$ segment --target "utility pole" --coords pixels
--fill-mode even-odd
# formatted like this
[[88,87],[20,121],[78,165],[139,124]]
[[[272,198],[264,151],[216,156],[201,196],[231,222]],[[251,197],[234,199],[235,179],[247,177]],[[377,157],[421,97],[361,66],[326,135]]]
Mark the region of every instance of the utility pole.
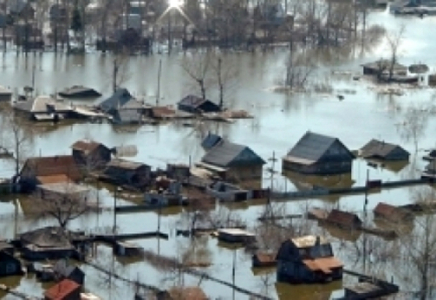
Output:
[[115,238],[116,228],[117,224],[116,223],[117,220],[116,215],[116,208],[117,208],[116,204],[117,198],[118,186],[116,186],[114,194],[114,198],[113,209],[114,210],[113,217],[114,218],[113,223],[113,235]]
[[162,60],[159,60],[158,74],[157,89],[156,106],[160,105],[159,104],[160,96],[160,88],[161,72],[162,64]]
[[266,214],[267,216],[265,217],[272,217],[271,196],[271,195],[273,188],[274,180],[274,176],[277,172],[275,170],[275,164],[277,160],[277,159],[275,156],[275,152],[273,151],[272,157],[267,160],[271,162],[271,165],[268,169],[267,167],[267,172],[270,174],[269,177],[271,181],[270,182],[270,186],[268,190],[267,207]]
[[235,300],[235,276],[236,260],[236,254],[237,252],[236,248],[234,248],[233,253],[233,258],[232,275],[233,291],[233,300]]
[[[366,180],[365,192],[365,196],[363,210],[363,214],[364,218],[363,222],[364,226],[366,226],[367,220],[367,208],[368,200],[369,180],[369,169],[367,169]],[[364,274],[366,271],[367,251],[367,237],[365,231],[363,231],[363,266]]]

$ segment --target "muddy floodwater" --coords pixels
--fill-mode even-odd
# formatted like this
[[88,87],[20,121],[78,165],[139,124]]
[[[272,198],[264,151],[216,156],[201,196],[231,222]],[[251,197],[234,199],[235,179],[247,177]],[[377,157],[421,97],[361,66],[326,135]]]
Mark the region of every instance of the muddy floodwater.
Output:
[[[430,117],[424,134],[419,139],[419,150],[415,153],[414,141],[402,139],[401,128],[404,124],[404,111],[412,103],[429,103],[434,101],[435,90],[427,87],[410,89],[404,87],[402,96],[379,94],[379,89],[367,79],[353,80],[353,76],[362,74],[360,64],[388,56],[386,42],[382,42],[370,51],[362,54],[358,48],[353,50],[344,49],[328,51],[317,55],[318,67],[315,80],[326,82],[333,87],[333,93],[288,94],[275,92],[274,88],[284,76],[286,60],[288,55],[286,47],[263,53],[225,53],[225,60],[238,70],[226,106],[247,110],[255,117],[251,120],[239,120],[232,124],[202,124],[205,128],[221,134],[236,143],[248,145],[266,160],[274,154],[278,157],[283,156],[307,130],[338,137],[351,149],[357,149],[373,138],[400,144],[412,153],[411,164],[391,169],[373,169],[359,159],[354,162],[351,178],[345,177],[317,179],[330,181],[331,186],[351,179],[353,185],[363,185],[369,172],[370,179],[394,180],[417,177],[425,165],[421,158],[425,150],[436,146],[434,116]],[[193,128],[171,123],[155,126],[128,127],[116,128],[109,124],[61,124],[35,125],[41,127],[35,141],[32,156],[69,154],[71,145],[78,139],[91,138],[110,146],[137,145],[139,153],[133,159],[157,167],[165,167],[166,163],[198,161],[204,153],[200,146],[200,135]],[[0,56],[0,84],[13,89],[31,84],[33,64],[36,70],[35,90],[40,94],[52,94],[71,85],[87,85],[104,93],[100,101],[111,94],[110,76],[112,59],[109,54],[88,53],[84,56],[67,56],[53,53],[18,55],[13,51]],[[235,283],[240,287],[278,299],[314,299],[314,293],[325,295],[322,299],[341,295],[342,282],[313,286],[276,284],[274,270],[257,272],[251,269],[251,258],[243,250],[224,247],[211,237],[204,237],[199,243],[208,251],[212,265],[205,270],[221,280],[231,282],[234,250],[237,256]],[[173,105],[193,89],[179,64],[181,57],[190,53],[131,57],[128,63],[128,80],[123,84],[133,94],[153,104],[156,97],[158,64],[162,60],[161,104]],[[404,40],[400,48],[400,62],[406,65],[421,62],[428,64],[433,72],[436,65],[434,30],[436,18],[397,18],[384,11],[371,13],[369,23],[385,26],[388,32],[406,23]],[[175,279],[143,261],[121,261],[112,258],[110,248],[98,246],[95,260],[104,266],[113,266],[115,272],[132,279],[138,279],[149,284],[162,287],[171,285]],[[189,239],[175,236],[174,227],[181,223],[179,210],[163,210],[161,230],[170,234],[169,241],[152,239],[135,241],[146,249],[176,258],[189,245]],[[0,204],[0,237],[13,238],[16,233],[55,223],[51,220],[32,221],[26,218],[22,207],[18,207],[18,219],[14,222],[15,204],[6,197]],[[133,299],[134,288],[115,280],[108,285],[108,278],[88,266],[83,266],[86,276],[86,288],[105,299]],[[130,233],[156,230],[158,215],[154,212],[117,215],[118,232]],[[84,216],[71,222],[70,227],[84,229],[90,232],[102,232],[113,226],[113,212],[105,211],[99,214]],[[400,188],[369,194],[368,209],[372,209],[380,201],[399,205],[411,202],[411,188]],[[348,210],[362,212],[363,195],[348,195],[324,199],[310,199],[310,205],[335,205]],[[46,287],[31,277],[13,277],[0,281],[21,291],[38,297]],[[212,299],[248,299],[246,295],[235,292],[230,288],[205,280],[200,285]],[[227,207],[238,213],[249,225],[253,226],[265,203],[249,203]],[[275,189],[291,191],[296,189],[296,179],[278,175],[271,180],[265,172],[264,187],[272,183]],[[101,186],[99,196],[105,207],[113,206],[112,190]],[[299,213],[306,204],[301,201],[290,201],[285,203],[287,213]],[[0,178],[13,175],[13,165],[7,161],[1,161]],[[339,257],[346,262],[351,262],[338,242],[333,241]],[[197,285],[200,279],[186,274],[183,279],[185,285]],[[121,195],[118,205],[129,204],[128,198]],[[215,91],[211,91],[210,98],[217,101]],[[280,173],[280,159],[275,168]],[[5,295],[3,299],[15,299]]]

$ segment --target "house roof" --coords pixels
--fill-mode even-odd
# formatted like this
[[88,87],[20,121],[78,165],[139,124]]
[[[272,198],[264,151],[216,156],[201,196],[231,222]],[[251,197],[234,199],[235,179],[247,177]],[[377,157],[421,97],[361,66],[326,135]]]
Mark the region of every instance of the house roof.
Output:
[[67,155],[69,156],[61,156],[39,157],[35,157],[27,159],[24,165],[22,170],[30,170],[37,177],[43,176],[62,175],[66,175],[74,181],[81,179],[80,172],[74,159],[73,156]]
[[313,247],[316,243],[318,238],[320,244],[327,244],[329,243],[325,237],[312,235],[307,235],[309,236],[305,236],[293,238],[291,240],[297,248],[304,248]]
[[333,209],[329,214],[326,219],[328,221],[335,224],[342,225],[346,227],[353,227],[355,226],[355,222],[361,223],[361,221],[357,215],[352,213],[339,210],[335,209]]
[[39,176],[36,177],[39,183],[39,184],[43,185],[57,183],[67,182],[71,182],[72,181],[67,175],[63,174],[58,174],[60,175]]
[[330,274],[332,269],[337,268],[343,267],[343,263],[336,258],[334,257],[323,257],[325,258],[320,258],[304,260],[302,262],[312,271],[320,271],[326,274]]
[[197,287],[174,287],[169,290],[169,294],[171,298],[171,299],[184,300],[206,300],[208,299],[206,295],[201,288]]
[[386,219],[398,222],[404,220],[404,218],[407,218],[408,213],[399,208],[389,204],[383,202],[379,202],[373,211],[374,213],[379,215],[385,218]]
[[96,142],[91,140],[89,140],[83,139],[85,140],[80,140],[75,142],[71,147],[74,150],[80,151],[84,152],[85,155],[87,155],[95,150],[100,146],[102,146],[108,149],[106,146],[101,143]]
[[222,137],[216,134],[209,132],[208,134],[203,140],[201,144],[202,148],[207,151],[217,144],[219,142],[222,140]]
[[84,272],[79,268],[78,267],[73,265],[69,265],[65,259],[63,259],[58,261],[57,261],[53,268],[54,272],[62,276],[66,277],[70,276],[77,268],[82,274]]
[[135,170],[146,165],[142,163],[136,162],[120,159],[112,159],[107,165],[108,168],[111,167],[122,169]]
[[175,115],[176,111],[173,109],[169,107],[165,106],[160,106],[162,107],[153,107],[151,108],[152,116],[156,118],[158,118],[171,117]]
[[13,0],[8,2],[9,7],[9,11],[13,13],[19,13],[25,8],[28,3],[28,1],[24,0]]
[[255,234],[252,233],[245,230],[244,230],[237,228],[224,228],[218,230],[218,233],[223,233],[228,235],[237,236],[244,236],[255,237]]
[[65,112],[71,110],[71,107],[60,101],[56,101],[52,98],[48,96],[39,96],[34,99],[27,100],[23,101],[18,101],[14,103],[14,108],[22,111],[36,113],[47,113],[50,109],[49,110],[50,105],[56,112]]
[[142,114],[136,109],[128,109],[122,108],[124,109],[118,109],[115,114],[114,117],[114,121],[117,123],[127,124],[132,123],[140,123],[142,120]]
[[67,233],[60,227],[49,226],[45,227],[23,233],[20,236],[21,241],[25,244],[33,245],[39,248],[65,248],[69,249],[73,247],[72,246],[67,236]]
[[394,150],[397,148],[400,148],[408,154],[409,153],[400,146],[375,139],[373,139],[370,141],[359,150],[361,156],[366,158],[375,157],[385,158],[386,157]]
[[225,168],[230,167],[234,165],[262,165],[266,162],[252,150],[247,146],[237,144],[224,140],[222,140],[208,151],[201,160],[201,162],[212,165]]
[[59,194],[70,195],[86,193],[90,191],[91,190],[87,187],[70,182],[59,182],[55,183],[52,183],[39,185],[38,188],[41,190],[49,192],[54,192]]
[[189,106],[196,109],[197,108],[207,101],[209,100],[207,100],[202,98],[194,95],[189,95],[180,100],[178,104],[180,105]]
[[[336,138],[308,131],[303,136],[297,143],[288,153],[285,158],[285,159],[299,163],[304,164],[311,164],[317,162],[325,153],[336,141],[340,141]],[[350,151],[350,155],[354,156]]]
[[119,88],[121,89],[116,90],[114,94],[107,99],[101,102],[99,105],[104,112],[108,112],[110,111],[117,110],[120,108],[129,108],[134,109],[141,108],[142,104],[135,99],[133,97],[129,92],[128,90],[124,88]]
[[46,299],[51,300],[61,300],[65,299],[70,295],[80,289],[81,287],[80,285],[73,281],[68,279],[63,280],[46,291],[44,295],[45,295]]
[[82,96],[91,97],[100,97],[101,95],[102,94],[93,89],[87,87],[74,85],[74,86],[67,88],[60,92],[59,93],[60,96],[65,97],[84,97]]
[[[390,60],[385,59],[381,59],[374,62],[364,64],[360,65],[365,68],[373,69],[377,70],[381,67],[383,69],[387,68],[389,67],[391,63]],[[393,69],[397,71],[402,70],[407,70],[407,67],[398,63],[395,63]]]

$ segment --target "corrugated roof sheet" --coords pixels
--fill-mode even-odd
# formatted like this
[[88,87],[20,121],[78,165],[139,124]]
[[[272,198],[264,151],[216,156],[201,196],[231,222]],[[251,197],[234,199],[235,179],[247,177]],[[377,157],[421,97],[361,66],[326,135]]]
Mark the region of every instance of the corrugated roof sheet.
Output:
[[[208,151],[203,157],[201,161],[208,164],[214,165],[225,168],[234,165],[254,165],[265,164],[265,161],[252,150],[247,146],[240,145],[224,140],[222,140]],[[246,153],[243,158],[236,160],[244,151]]]
[[361,156],[366,158],[375,157],[384,158],[388,156],[391,152],[397,148],[400,148],[407,153],[409,153],[401,147],[401,146],[374,139],[372,139],[372,140],[362,147],[359,151]]
[[312,271],[321,271],[326,274],[330,274],[334,268],[339,268],[343,267],[343,263],[336,258],[334,257],[324,257],[326,258],[321,258],[306,260],[301,261]]
[[293,238],[291,240],[297,248],[306,248],[314,246],[316,243],[318,237],[319,239],[320,244],[327,244],[329,243],[325,237],[312,235],[307,235],[309,236],[305,236]]
[[65,279],[60,282],[49,289],[45,292],[45,297],[49,300],[63,300],[67,297],[81,288],[81,286],[75,282],[71,280],[67,279]]
[[285,159],[293,161],[295,160],[299,163],[309,164],[317,161],[321,158],[334,142],[339,139],[332,137],[315,133],[308,131],[286,155]]
[[81,177],[80,171],[73,157],[69,155],[67,156],[61,156],[39,157],[28,158],[22,170],[31,170],[36,177],[43,176],[61,175],[65,175],[74,181],[79,180]]

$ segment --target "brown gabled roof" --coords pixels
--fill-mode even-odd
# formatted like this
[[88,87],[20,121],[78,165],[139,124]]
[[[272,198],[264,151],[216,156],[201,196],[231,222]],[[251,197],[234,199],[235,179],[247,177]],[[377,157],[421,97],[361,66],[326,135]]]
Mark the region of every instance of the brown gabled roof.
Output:
[[73,157],[69,155],[65,156],[61,156],[39,157],[28,158],[23,167],[23,170],[31,170],[36,177],[45,176],[61,175],[65,175],[75,181],[80,179],[80,171]]
[[336,258],[334,257],[324,257],[326,258],[321,258],[305,260],[301,261],[312,271],[320,271],[326,274],[330,274],[332,271],[332,269],[339,268],[343,267],[343,263]]
[[41,184],[50,184],[64,182],[71,182],[72,180],[67,175],[63,174],[59,174],[60,175],[36,176],[38,182]]
[[60,282],[49,289],[45,292],[45,298],[49,300],[59,300],[68,299],[70,298],[66,298],[81,288],[81,286],[75,282],[71,280],[67,279],[65,279]]
[[355,214],[348,212],[333,209],[329,214],[326,219],[327,222],[345,227],[349,227],[350,228],[355,227],[356,223],[360,225],[362,223],[358,216]]
[[99,147],[100,146],[107,148],[106,146],[100,143],[90,140],[80,140],[78,141],[77,141],[70,147],[74,150],[76,150],[84,152],[86,154],[87,154],[93,151]]
[[394,222],[398,222],[407,219],[410,215],[405,211],[399,208],[383,202],[379,202],[373,211],[375,215],[377,215],[386,219]]
[[169,292],[171,299],[178,300],[206,300],[208,299],[206,295],[201,288],[197,287],[173,287],[173,288],[169,290]]

